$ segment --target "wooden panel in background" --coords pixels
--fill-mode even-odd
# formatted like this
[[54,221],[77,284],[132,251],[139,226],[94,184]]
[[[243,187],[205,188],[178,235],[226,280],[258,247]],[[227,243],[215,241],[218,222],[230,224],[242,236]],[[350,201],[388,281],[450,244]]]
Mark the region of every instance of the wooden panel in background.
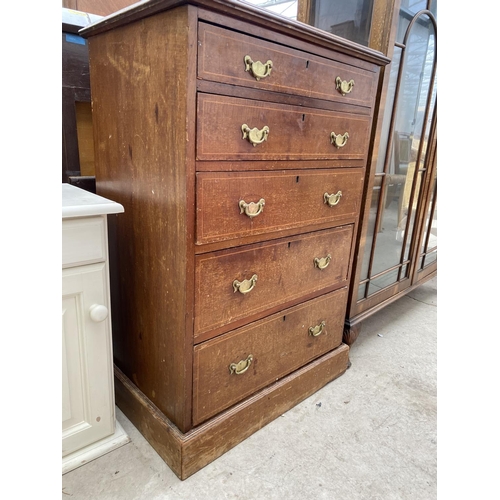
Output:
[[75,102],[77,134],[78,140],[78,147],[80,166],[80,172],[82,176],[95,176],[94,153],[93,133],[91,103],[89,102]]

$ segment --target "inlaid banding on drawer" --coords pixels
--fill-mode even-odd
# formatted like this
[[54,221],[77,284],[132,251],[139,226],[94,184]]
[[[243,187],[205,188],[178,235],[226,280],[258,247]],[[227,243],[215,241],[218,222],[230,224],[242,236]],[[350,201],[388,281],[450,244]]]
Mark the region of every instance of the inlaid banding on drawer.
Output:
[[[351,242],[353,235],[353,224],[269,242],[256,244],[196,256],[195,285],[195,314],[194,337],[201,337],[207,339],[225,329],[230,329],[232,324],[250,318],[249,322],[269,313],[275,308],[295,300],[312,295],[347,281]],[[315,264],[315,259],[324,259],[329,255],[329,264],[323,270]],[[235,281],[243,283],[244,293],[234,286]],[[217,328],[214,334],[209,333]]]
[[[349,169],[266,172],[229,172],[197,173],[197,245],[262,234],[267,234],[317,224],[326,223],[348,218],[354,219],[359,210],[363,186],[364,169]],[[326,192],[334,197],[338,194],[335,202],[325,202]]]
[[[197,158],[201,160],[219,160],[250,159],[254,160],[347,159],[365,159],[369,137],[370,117],[366,116],[314,109],[231,97],[198,93]],[[242,128],[258,131],[265,131],[265,141],[250,140],[249,134],[242,133]],[[332,134],[343,136],[348,133],[348,139],[341,148],[332,143]]]
[[[325,353],[341,345],[347,297],[347,289],[343,288],[336,291],[288,309],[194,347],[193,400],[193,424],[197,425],[205,420]],[[238,376],[234,369],[234,364],[241,361],[243,369]],[[310,329],[320,333],[315,336],[311,334]],[[320,329],[313,330],[318,325],[322,325]]]
[[[199,23],[198,78],[206,80],[274,91],[284,93],[371,107],[376,90],[377,73],[361,69],[351,65],[335,61],[215,26]],[[251,63],[245,61],[254,62],[260,70],[255,76]],[[345,82],[341,88],[337,83],[338,81]]]

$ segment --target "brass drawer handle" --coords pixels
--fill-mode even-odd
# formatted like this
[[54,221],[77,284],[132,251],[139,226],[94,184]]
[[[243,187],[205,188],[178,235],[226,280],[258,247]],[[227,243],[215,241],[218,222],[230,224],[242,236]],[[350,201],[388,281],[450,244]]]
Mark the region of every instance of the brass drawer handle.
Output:
[[238,375],[242,374],[247,371],[250,365],[253,360],[253,355],[251,354],[245,359],[247,360],[241,360],[237,363],[231,363],[229,366],[229,370],[230,374],[234,374]]
[[339,190],[337,193],[333,194],[328,194],[326,191],[324,194],[324,203],[329,205],[331,207],[335,206],[339,203],[342,196],[342,192]]
[[326,325],[326,323],[327,322],[323,321],[318,325],[317,325],[314,327],[310,327],[309,329],[309,333],[311,336],[316,337],[323,333],[323,330]]
[[320,258],[315,258],[314,261],[314,265],[321,270],[327,268],[332,258],[330,254],[329,253],[326,257]]
[[347,81],[343,80],[338,76],[337,78],[336,76],[336,90],[337,90],[344,96],[352,91],[352,89],[354,85],[354,80]]
[[234,294],[237,290],[238,291],[243,294],[250,293],[248,292],[252,291],[255,286],[258,277],[255,273],[251,278],[250,280],[245,280],[241,282],[237,280],[233,280],[233,286]]
[[259,61],[254,62],[249,55],[246,55],[244,59],[245,65],[245,71],[250,72],[253,77],[258,81],[262,78],[270,76],[273,65],[272,61],[270,59],[264,64]]
[[338,148],[344,147],[346,144],[349,137],[348,131],[343,134],[336,134],[333,132],[331,132],[331,144],[335,145]]
[[245,213],[248,217],[252,218],[257,216],[262,213],[263,209],[265,205],[265,201],[262,197],[257,203],[253,202],[247,203],[243,200],[239,201],[240,213],[241,214]]
[[243,135],[242,139],[247,139],[254,147],[258,144],[260,144],[267,140],[270,130],[268,126],[265,126],[260,130],[255,127],[251,129],[247,124],[242,124],[241,128]]

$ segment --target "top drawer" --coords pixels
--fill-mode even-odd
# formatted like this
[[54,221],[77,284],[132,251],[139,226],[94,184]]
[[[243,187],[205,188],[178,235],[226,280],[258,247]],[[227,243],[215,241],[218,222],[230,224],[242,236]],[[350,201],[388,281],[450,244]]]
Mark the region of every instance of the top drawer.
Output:
[[62,267],[64,268],[87,264],[104,261],[107,259],[107,253],[106,226],[104,217],[99,216],[97,217],[68,219],[62,220]]
[[377,74],[348,64],[324,58],[318,56],[204,23],[199,23],[199,34],[198,77],[200,79],[315,98],[363,106],[371,108],[376,91]]

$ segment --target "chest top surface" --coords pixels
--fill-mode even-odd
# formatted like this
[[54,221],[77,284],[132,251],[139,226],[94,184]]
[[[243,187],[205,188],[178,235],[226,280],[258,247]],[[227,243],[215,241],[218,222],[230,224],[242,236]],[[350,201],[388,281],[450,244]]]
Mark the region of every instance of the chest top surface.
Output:
[[67,183],[62,183],[62,218],[79,217],[119,213],[124,212],[124,207],[120,204]]
[[390,60],[379,52],[309,25],[271,12],[248,3],[243,0],[147,0],[138,2],[90,24],[79,31],[80,35],[86,39],[102,33],[171,9],[185,5],[190,5],[223,16],[253,23],[269,29],[343,53],[357,57],[380,66],[388,64]]

